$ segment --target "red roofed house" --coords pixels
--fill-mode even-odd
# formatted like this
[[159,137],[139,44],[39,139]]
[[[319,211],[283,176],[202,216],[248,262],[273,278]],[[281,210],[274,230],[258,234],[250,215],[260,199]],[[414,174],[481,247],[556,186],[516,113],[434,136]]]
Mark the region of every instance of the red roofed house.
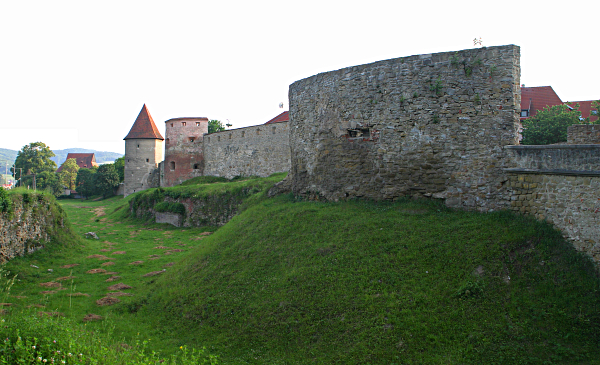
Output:
[[597,109],[598,108],[593,108],[592,104],[595,100],[587,100],[589,101],[584,101],[566,102],[571,106],[575,107],[575,104],[579,104],[579,108],[577,109],[582,113],[581,117],[584,118],[590,118],[590,122],[592,122],[597,121],[599,117],[599,113]]
[[[558,96],[552,88],[551,86],[533,87],[527,87],[521,86],[521,110],[520,121],[536,115],[538,111],[550,106],[565,104]],[[587,101],[566,102],[566,104],[572,107],[579,103],[579,109],[582,118],[588,118],[589,116],[591,122],[598,120],[598,111],[592,107],[593,100]]]
[[272,119],[266,122],[265,124],[270,124],[280,122],[288,122],[289,120],[289,112],[287,111],[285,111],[280,114]]
[[551,86],[533,87],[527,87],[521,86],[521,112],[520,119],[523,120],[536,115],[538,111],[542,110],[548,106],[552,106],[564,104],[552,88]]
[[[66,160],[71,159],[75,159],[77,164],[81,168],[90,168],[100,166],[96,162],[94,153],[68,153]],[[56,172],[58,173],[62,171],[63,165],[61,165]]]

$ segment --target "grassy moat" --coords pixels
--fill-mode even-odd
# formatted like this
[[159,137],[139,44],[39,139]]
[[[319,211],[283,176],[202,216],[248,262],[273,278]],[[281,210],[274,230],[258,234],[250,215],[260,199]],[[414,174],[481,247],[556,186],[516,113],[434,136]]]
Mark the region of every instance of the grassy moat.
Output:
[[[56,359],[68,363],[131,364],[166,363],[293,364],[600,364],[600,279],[592,261],[575,251],[551,226],[505,212],[487,214],[451,210],[432,200],[330,203],[302,201],[289,195],[266,199],[265,188],[252,190],[242,212],[222,227],[184,228],[155,224],[129,217],[129,199],[117,197],[101,201],[61,200],[76,236],[4,265],[6,285],[17,274],[9,294],[5,291],[2,335],[12,343],[1,351],[24,351],[23,359],[35,356],[25,338],[36,337],[40,346],[54,351]],[[215,181],[209,187],[199,180],[197,189],[219,195],[240,182]],[[100,239],[83,239],[85,232],[95,232]],[[17,327],[23,343],[17,346]]]

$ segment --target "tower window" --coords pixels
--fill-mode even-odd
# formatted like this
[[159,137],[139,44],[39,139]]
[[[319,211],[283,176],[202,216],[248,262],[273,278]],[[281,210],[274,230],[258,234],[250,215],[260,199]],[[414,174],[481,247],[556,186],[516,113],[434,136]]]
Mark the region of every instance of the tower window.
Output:
[[229,134],[229,139],[232,139],[232,133]]
[[186,122],[182,122],[182,126],[186,126]]
[[171,123],[171,127],[173,127],[173,123]]
[[189,141],[193,143],[195,139],[194,137],[190,137],[189,140]]
[[168,137],[166,140],[167,145],[169,143],[170,141],[170,140]]
[[194,164],[193,167],[193,169],[197,170],[198,168],[199,170],[199,164]]
[[245,137],[245,131],[242,131],[242,135],[241,136],[242,138]]
[[176,162],[172,161],[170,163],[170,168],[173,172],[175,169],[175,163]]
[[217,136],[217,141],[220,141],[220,136]]
[[137,147],[138,148],[141,146],[138,144]]
[[276,128],[274,125],[272,128],[272,133],[275,134],[276,134]]
[[149,159],[147,157],[146,162],[149,162]]
[[260,129],[257,129],[256,132],[257,135],[260,135]]
[[200,122],[196,122],[196,126],[200,126]]

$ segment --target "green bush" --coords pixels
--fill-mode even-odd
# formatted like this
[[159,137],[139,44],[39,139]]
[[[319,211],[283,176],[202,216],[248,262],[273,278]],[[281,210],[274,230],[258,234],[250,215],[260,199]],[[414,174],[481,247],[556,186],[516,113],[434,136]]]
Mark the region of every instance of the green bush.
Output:
[[154,206],[154,210],[157,212],[169,212],[173,213],[180,214],[185,217],[186,210],[184,205],[180,203],[174,202],[166,202],[164,201],[159,203]]
[[3,213],[10,213],[12,210],[12,202],[8,195],[7,191],[4,188],[0,187],[0,212]]

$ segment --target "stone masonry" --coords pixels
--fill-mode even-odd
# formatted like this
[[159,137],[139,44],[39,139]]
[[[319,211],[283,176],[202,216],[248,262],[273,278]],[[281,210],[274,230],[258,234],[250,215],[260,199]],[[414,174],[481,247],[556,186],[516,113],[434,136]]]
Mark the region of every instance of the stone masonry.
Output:
[[569,127],[568,128],[567,144],[600,144],[600,125],[574,125]]
[[223,131],[204,136],[204,159],[205,163],[204,174],[229,178],[236,176],[268,176],[276,172],[285,172],[290,170],[289,122],[278,122],[269,124]]
[[450,206],[488,211],[509,207],[508,175],[502,169],[512,166],[503,146],[518,143],[520,92],[520,51],[518,46],[504,46],[397,58],[320,74],[296,82],[290,86],[290,132],[292,189],[295,194],[332,200],[361,197],[378,200],[407,196],[441,197]]
[[55,217],[52,213],[49,203],[44,200],[39,200],[34,196],[30,203],[25,204],[21,199],[14,201],[14,210],[12,214],[4,213],[0,213],[0,264],[17,256],[22,256],[42,248],[50,239],[49,231],[56,220],[60,220],[59,225],[62,225],[62,217]]

